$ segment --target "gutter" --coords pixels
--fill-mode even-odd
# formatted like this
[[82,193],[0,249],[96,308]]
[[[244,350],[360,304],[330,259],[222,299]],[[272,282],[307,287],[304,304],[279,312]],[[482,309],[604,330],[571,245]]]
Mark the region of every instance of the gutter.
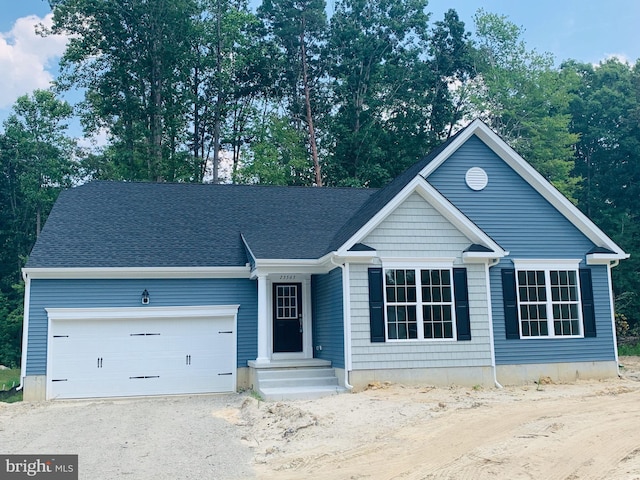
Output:
[[333,255],[330,260],[333,265],[341,268],[342,272],[343,300],[343,314],[344,336],[344,386],[350,391],[352,391],[354,387],[349,383],[349,373],[351,369],[351,329],[350,306],[349,275],[349,269],[348,264],[341,264],[335,263]]

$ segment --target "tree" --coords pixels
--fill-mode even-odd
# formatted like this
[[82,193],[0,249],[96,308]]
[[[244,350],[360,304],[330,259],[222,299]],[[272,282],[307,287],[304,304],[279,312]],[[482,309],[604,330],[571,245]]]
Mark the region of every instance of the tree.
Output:
[[309,185],[313,182],[315,173],[309,164],[304,135],[292,125],[288,118],[271,114],[263,122],[256,126],[255,138],[252,148],[252,158],[242,168],[237,171],[235,180],[241,183],[253,183],[271,185]]
[[4,130],[0,135],[0,233],[0,363],[16,367],[20,358],[20,339],[22,320],[22,305],[24,290],[21,280],[21,269],[60,191],[74,182],[77,165],[74,159],[75,142],[66,135],[67,119],[73,114],[70,105],[58,99],[49,91],[36,90],[32,95],[20,97],[13,107],[13,112],[3,125]]
[[521,39],[522,30],[502,16],[488,13],[481,10],[475,16],[477,44],[484,62],[478,65],[480,75],[472,99],[475,105],[475,115],[479,115],[546,178],[568,198],[575,200],[580,179],[572,176],[573,164],[573,148],[579,137],[569,131],[570,117],[567,112],[570,98],[568,78],[553,68],[553,58],[547,54],[540,54],[533,50],[529,50]]
[[565,74],[576,78],[570,103],[571,131],[580,137],[575,149],[575,172],[585,181],[578,197],[580,208],[632,256],[623,262],[613,271],[616,297],[626,299],[620,306],[619,311],[626,315],[632,325],[636,327],[640,326],[640,252],[640,129],[640,61],[633,66],[611,59],[596,66],[570,61],[564,63],[561,68]]
[[110,135],[121,178],[154,180],[175,179],[170,162],[183,138],[176,138],[184,133],[183,125],[186,105],[183,90],[178,86],[188,76],[190,39],[193,35],[193,18],[198,12],[195,0],[130,0],[118,0],[106,2],[99,0],[50,0],[55,17],[51,33],[63,33],[72,37],[60,63],[62,72],[58,82],[59,88],[66,89],[75,86],[86,90],[82,111],[84,124],[88,130],[107,129]]
[[422,0],[387,1],[344,0],[336,5],[336,11],[331,20],[331,33],[327,54],[331,68],[333,101],[336,114],[332,120],[332,151],[330,176],[336,184],[382,186],[450,134],[454,125],[461,117],[461,109],[456,103],[452,86],[473,77],[472,46],[464,26],[453,9],[448,11],[442,21],[436,23],[432,30],[428,25],[427,2]]
[[322,76],[322,71],[317,61],[327,28],[325,0],[265,0],[258,10],[259,15],[264,21],[268,31],[282,50],[284,63],[280,82],[282,94],[289,99],[288,107],[295,124],[303,117],[306,126],[309,149],[314,171],[314,181],[317,186],[323,186],[323,178],[318,149],[318,136],[316,131],[315,96],[319,87],[319,80]]

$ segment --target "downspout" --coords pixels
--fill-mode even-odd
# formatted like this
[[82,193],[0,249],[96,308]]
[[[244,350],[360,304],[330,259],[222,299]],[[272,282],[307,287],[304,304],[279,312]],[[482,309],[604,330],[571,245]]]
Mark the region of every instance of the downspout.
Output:
[[333,255],[331,258],[331,263],[336,266],[341,268],[342,272],[343,300],[343,314],[344,336],[344,363],[344,386],[350,391],[352,391],[354,387],[349,383],[349,373],[351,369],[351,329],[350,306],[349,272],[349,268],[348,264],[339,264],[334,261]]
[[31,280],[27,273],[23,272],[23,279],[25,283],[25,291],[23,313],[23,334],[22,341],[21,364],[20,384],[17,388],[17,391],[21,391],[25,385],[23,383],[26,376],[26,368],[27,346],[28,340],[29,318],[30,290],[30,284]]
[[614,351],[615,359],[617,370],[618,377],[623,377],[620,371],[619,354],[618,354],[617,337],[614,301],[613,293],[612,272],[612,268],[614,268],[619,264],[619,260],[614,260],[607,265],[608,280],[609,284],[610,309],[612,325],[612,332],[614,343]]
[[492,314],[491,289],[490,276],[489,269],[500,262],[500,258],[489,260],[485,272],[486,276],[487,296],[488,319],[490,328],[489,330],[491,350],[491,365],[493,373],[493,378],[495,387],[500,389],[505,388],[497,381],[497,370],[495,354],[494,330]]

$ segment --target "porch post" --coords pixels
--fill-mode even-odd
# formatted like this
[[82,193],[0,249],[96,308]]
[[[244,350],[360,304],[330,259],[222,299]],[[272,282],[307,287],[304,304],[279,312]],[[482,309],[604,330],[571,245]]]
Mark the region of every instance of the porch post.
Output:
[[268,321],[267,302],[268,298],[267,285],[267,279],[266,275],[258,275],[258,327],[257,331],[258,349],[258,355],[256,359],[256,363],[269,363],[268,344]]

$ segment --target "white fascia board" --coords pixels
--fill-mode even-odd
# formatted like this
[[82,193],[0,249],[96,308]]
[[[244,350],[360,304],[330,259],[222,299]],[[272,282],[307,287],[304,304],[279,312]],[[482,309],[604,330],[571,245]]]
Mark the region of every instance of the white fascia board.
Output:
[[548,268],[552,269],[556,268],[560,269],[565,268],[569,269],[570,268],[577,269],[581,261],[580,257],[573,259],[512,259],[515,269],[523,269],[532,270]]
[[423,178],[418,175],[412,180],[388,203],[341,247],[336,251],[339,256],[348,256],[353,245],[361,241],[386,219],[392,212],[414,192],[420,195],[473,243],[484,245],[494,251],[493,258],[506,256],[506,252],[494,241]]
[[334,257],[334,261],[340,263],[370,263],[376,258],[378,258],[378,251],[348,251],[344,255],[340,255],[336,254]]
[[596,253],[592,254],[588,254],[586,257],[586,261],[587,265],[608,265],[614,262],[625,259],[629,258],[631,254],[623,254],[625,255],[617,254],[603,254]]
[[[624,251],[561,193],[491,129],[480,120],[475,120],[439,155],[420,172],[426,178],[434,171],[453,153],[474,134],[479,138],[551,204],[590,240],[597,246],[604,247],[615,252],[620,255],[626,255]],[[620,260],[628,257],[619,257]]]
[[[502,257],[496,256],[495,252],[463,252],[462,257],[463,263],[467,264],[474,263],[485,263],[497,260]],[[510,252],[506,251],[504,256],[508,256]]]
[[155,318],[201,318],[224,317],[234,317],[237,313],[240,305],[204,305],[206,306],[150,307],[116,307],[94,308],[45,308],[49,321],[62,320],[89,320],[112,319],[132,319]]
[[250,278],[250,266],[234,267],[123,267],[101,268],[22,268],[23,276],[33,279],[126,279],[175,278]]
[[255,278],[262,275],[290,273],[307,274],[312,274],[327,273],[333,269],[335,265],[331,263],[331,259],[336,255],[332,252],[318,259],[256,259],[255,267],[251,272],[251,278]]

